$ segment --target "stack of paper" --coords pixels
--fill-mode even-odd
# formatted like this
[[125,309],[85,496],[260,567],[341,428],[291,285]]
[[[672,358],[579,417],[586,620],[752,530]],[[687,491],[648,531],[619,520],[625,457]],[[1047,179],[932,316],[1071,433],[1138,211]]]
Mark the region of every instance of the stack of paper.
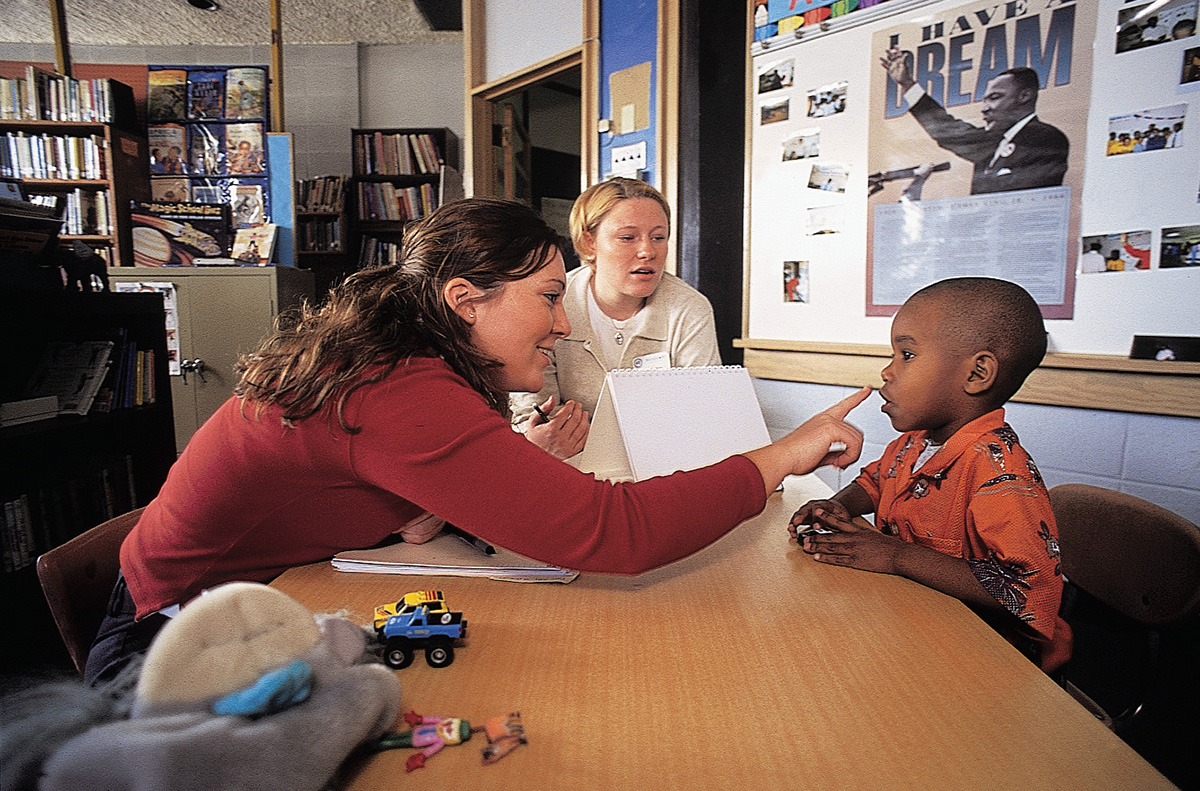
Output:
[[430,541],[422,544],[398,542],[368,549],[343,551],[334,556],[331,562],[335,568],[342,571],[418,575],[464,576],[526,582],[547,581],[567,583],[574,579],[578,573],[538,562],[497,547],[492,555],[486,553],[467,541],[451,533],[442,533]]

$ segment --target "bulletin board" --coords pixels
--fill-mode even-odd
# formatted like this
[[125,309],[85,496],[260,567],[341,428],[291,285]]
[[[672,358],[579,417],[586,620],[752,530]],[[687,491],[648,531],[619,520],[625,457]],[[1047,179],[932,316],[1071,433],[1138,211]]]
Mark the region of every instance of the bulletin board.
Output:
[[[928,282],[954,275],[1032,273],[1047,322],[1051,353],[1127,358],[1135,335],[1200,336],[1200,111],[1200,36],[1174,23],[1196,19],[1197,0],[1155,2],[1156,25],[1148,25],[1147,0],[1032,0],[1019,4],[938,0],[920,5],[886,3],[848,15],[846,24],[759,40],[751,46],[748,83],[749,173],[745,315],[741,346],[751,349],[819,348],[831,352],[886,347],[894,306]],[[972,162],[938,146],[911,116],[879,60],[891,42],[914,54],[914,67],[954,117],[980,126],[984,78],[1010,66],[1037,64],[1043,77],[1037,118],[1065,131],[1070,147],[1061,184],[985,195],[972,193]],[[1151,145],[1115,153],[1107,141],[1150,128],[1172,130]],[[901,252],[916,208],[932,241],[917,257]],[[915,202],[903,195],[923,163],[928,167]],[[1095,244],[1112,265],[1095,272],[1095,256],[1081,256]],[[1200,364],[1178,363],[1172,370],[1194,378]],[[1001,211],[1008,221],[997,225],[988,219]],[[878,299],[885,274],[890,292]],[[875,227],[887,221],[887,236]]]

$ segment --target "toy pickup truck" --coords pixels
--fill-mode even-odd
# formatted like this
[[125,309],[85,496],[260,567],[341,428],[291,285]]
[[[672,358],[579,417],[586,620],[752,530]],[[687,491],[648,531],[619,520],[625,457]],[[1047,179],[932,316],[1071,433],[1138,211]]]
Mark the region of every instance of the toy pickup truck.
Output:
[[427,664],[436,668],[449,666],[454,660],[454,640],[464,637],[467,625],[462,613],[448,611],[442,591],[421,591],[408,594],[396,603],[376,607],[374,626],[384,644],[383,659],[388,666],[398,669],[406,668],[413,662],[416,648],[424,648]]

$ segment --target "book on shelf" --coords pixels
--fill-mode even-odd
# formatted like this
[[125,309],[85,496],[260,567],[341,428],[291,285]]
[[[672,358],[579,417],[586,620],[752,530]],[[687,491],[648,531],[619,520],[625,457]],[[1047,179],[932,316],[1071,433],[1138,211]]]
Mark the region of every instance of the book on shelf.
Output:
[[77,342],[62,341],[52,342],[47,345],[37,366],[25,387],[24,398],[56,396],[59,403],[58,414],[86,415],[107,373],[109,360],[115,345],[109,339]]
[[187,73],[188,118],[197,120],[208,119],[219,119],[223,117],[225,92],[225,70],[192,70]]
[[426,133],[389,132],[381,130],[357,133],[353,138],[355,171],[360,174],[379,175],[430,175],[439,173],[442,162],[442,157],[437,143],[433,135]]
[[578,573],[530,559],[499,547],[480,548],[477,542],[451,532],[443,532],[426,543],[418,544],[395,541],[368,549],[344,551],[336,554],[331,562],[336,570],[350,572],[417,575],[462,576],[525,582],[542,581],[568,583],[577,577]]
[[129,86],[107,78],[78,80],[53,73],[29,63],[24,78],[0,78],[0,120],[41,120],[102,123],[113,123],[128,131],[135,131],[136,119],[132,90]]
[[95,525],[138,507],[133,456],[126,454],[108,454],[73,470],[68,474],[30,487],[24,491],[8,491],[0,499],[0,526],[3,538],[2,568],[8,574],[34,564],[39,555],[67,541]]
[[339,252],[343,250],[342,225],[338,218],[304,218],[298,221],[297,228],[301,252]]
[[297,212],[331,212],[340,213],[344,206],[344,195],[346,176],[340,174],[319,176],[311,179],[305,179],[297,181]]
[[148,76],[147,116],[148,123],[156,123],[183,120],[187,118],[187,71],[182,69],[149,69]]
[[277,235],[278,225],[271,223],[266,223],[259,226],[240,228],[235,232],[232,254],[233,258],[243,264],[267,265],[272,261]]
[[238,123],[225,125],[226,171],[232,175],[263,175],[267,169],[264,158],[263,123]]
[[150,171],[152,175],[184,175],[187,171],[187,162],[185,154],[188,150],[186,128],[180,124],[170,123],[168,124],[150,124],[147,128],[147,140],[150,157]]
[[230,207],[225,204],[211,204],[191,202],[135,201],[131,206],[132,239],[135,264],[145,266],[188,266],[197,257],[223,256],[228,252],[230,232]]
[[105,144],[103,137],[97,135],[39,134],[22,131],[5,133],[4,144],[0,149],[0,175],[13,178],[31,179],[86,180],[101,180],[107,178],[103,153]]
[[259,119],[265,117],[266,95],[266,69],[261,67],[238,67],[227,69],[225,77],[226,92],[225,99],[225,117],[231,119]]

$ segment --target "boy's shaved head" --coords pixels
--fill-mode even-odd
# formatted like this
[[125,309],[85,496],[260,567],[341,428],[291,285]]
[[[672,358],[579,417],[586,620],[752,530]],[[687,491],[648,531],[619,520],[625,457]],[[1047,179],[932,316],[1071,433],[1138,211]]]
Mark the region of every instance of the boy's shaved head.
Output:
[[941,310],[944,325],[937,329],[947,346],[966,355],[986,350],[994,353],[1000,365],[994,390],[999,407],[1017,392],[1027,377],[1043,360],[1047,346],[1047,336],[1040,310],[1032,297],[1020,286],[1010,281],[980,277],[962,277],[939,281],[916,292],[908,301],[933,300]]

